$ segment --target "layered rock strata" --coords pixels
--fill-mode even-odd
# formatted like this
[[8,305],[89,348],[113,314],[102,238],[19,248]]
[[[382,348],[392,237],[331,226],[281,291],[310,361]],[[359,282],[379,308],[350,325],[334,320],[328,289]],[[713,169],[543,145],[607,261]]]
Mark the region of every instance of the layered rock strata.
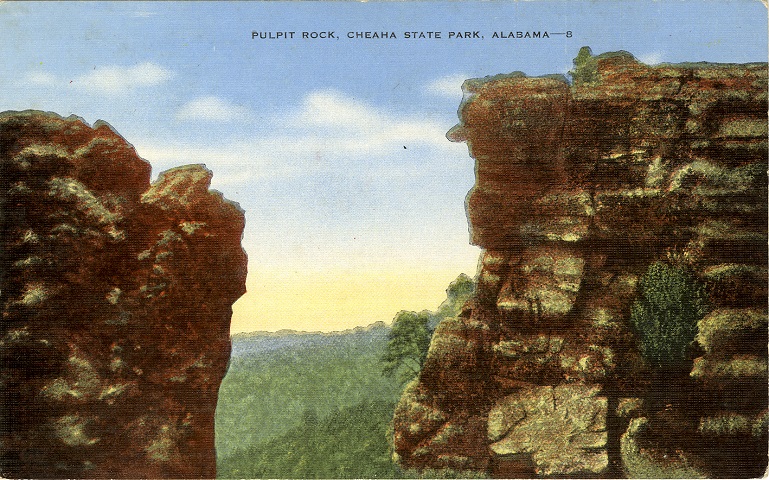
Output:
[[215,476],[214,417],[219,385],[226,371],[230,350],[229,329],[232,303],[245,292],[246,258],[240,244],[245,215],[237,206],[208,189],[212,173],[197,164],[164,172],[150,185],[150,165],[141,159],[130,145],[102,121],[90,127],[78,119],[37,112],[7,112],[0,115],[0,241],[0,300],[3,310],[0,338],[0,389],[3,407],[0,429],[0,450],[3,477],[81,477],[182,478]]
[[[476,293],[459,317],[438,325],[420,378],[406,389],[393,419],[395,456],[405,469],[471,471],[496,477],[565,476],[757,476],[766,469],[767,425],[767,64],[687,64],[646,66],[624,51],[596,56],[584,48],[576,59],[571,83],[561,76],[530,78],[518,73],[465,81],[459,124],[449,134],[450,140],[466,142],[476,165],[476,183],[466,200],[472,243],[483,248]],[[669,381],[666,388],[685,392],[677,405],[654,405],[660,383],[638,351],[638,334],[630,323],[631,305],[639,296],[638,281],[650,265],[658,260],[686,266],[707,289],[710,311],[699,323],[696,345],[691,345],[687,372]],[[648,425],[668,425],[670,446],[659,432]]]

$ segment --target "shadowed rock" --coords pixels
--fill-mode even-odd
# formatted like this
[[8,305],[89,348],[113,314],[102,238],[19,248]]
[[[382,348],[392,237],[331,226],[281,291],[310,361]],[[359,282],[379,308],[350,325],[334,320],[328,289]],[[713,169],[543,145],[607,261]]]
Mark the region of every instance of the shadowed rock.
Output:
[[232,303],[245,292],[246,257],[240,245],[245,217],[237,205],[208,190],[212,173],[197,164],[165,172],[150,186],[150,167],[108,124],[99,121],[92,128],[80,120],[37,112],[7,112],[0,115],[1,292],[3,315],[0,337],[0,385],[3,401],[0,447],[3,477],[214,477],[216,473],[214,442],[214,416],[219,385],[226,371],[230,351],[229,328]]

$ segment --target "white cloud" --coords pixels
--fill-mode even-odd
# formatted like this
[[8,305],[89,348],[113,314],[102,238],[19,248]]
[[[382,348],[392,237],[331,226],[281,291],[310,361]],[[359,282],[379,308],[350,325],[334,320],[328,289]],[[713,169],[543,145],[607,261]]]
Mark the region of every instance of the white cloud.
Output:
[[381,123],[380,114],[372,109],[353,99],[343,96],[341,93],[331,90],[313,92],[306,96],[302,104],[302,109],[293,117],[294,123],[308,124],[316,126],[344,126],[358,128],[370,128],[377,124]]
[[32,71],[27,74],[26,80],[31,83],[38,85],[45,86],[51,86],[57,84],[57,78],[52,74],[48,72],[42,71]]
[[150,61],[131,66],[106,66],[96,68],[89,73],[76,78],[73,83],[78,86],[91,90],[111,94],[119,94],[138,87],[149,87],[159,85],[170,79],[174,74],[169,70]]
[[464,81],[471,77],[463,74],[455,74],[436,79],[424,86],[424,90],[428,93],[433,95],[446,97],[454,99],[463,97],[461,87]]
[[288,118],[287,124],[304,131],[300,142],[309,148],[332,151],[339,154],[352,154],[365,152],[369,154],[383,154],[410,144],[442,148],[448,143],[445,137],[446,127],[431,119],[397,116],[332,90],[313,92],[306,96],[298,112]]
[[132,13],[132,17],[137,18],[148,18],[157,15],[157,12],[153,11],[143,10],[138,10]]
[[216,122],[226,122],[245,119],[251,116],[248,109],[244,107],[236,105],[228,101],[215,96],[198,97],[182,106],[176,115],[176,119],[189,121],[192,120],[198,120]]
[[638,57],[638,60],[643,63],[649,65],[655,65],[661,63],[663,60],[663,56],[661,52],[651,52],[646,54],[645,54]]
[[275,166],[271,158],[259,150],[265,146],[258,143],[234,142],[220,145],[210,144],[190,145],[165,143],[161,145],[148,141],[134,142],[138,154],[153,165],[153,177],[168,169],[187,164],[206,164],[214,173],[214,184],[219,186],[241,184],[265,176],[266,172],[272,172]]
[[[135,145],[140,155],[152,163],[155,172],[188,163],[204,163],[214,171],[214,185],[233,185],[261,179],[273,179],[318,174],[366,178],[390,176],[417,176],[428,171],[439,170],[465,165],[467,154],[466,146],[450,143],[444,136],[449,127],[431,119],[399,116],[334,91],[317,91],[308,94],[296,109],[264,123],[275,126],[270,130],[221,143],[214,139],[202,139],[201,144],[163,144],[135,139]],[[199,102],[211,106],[217,102]]]

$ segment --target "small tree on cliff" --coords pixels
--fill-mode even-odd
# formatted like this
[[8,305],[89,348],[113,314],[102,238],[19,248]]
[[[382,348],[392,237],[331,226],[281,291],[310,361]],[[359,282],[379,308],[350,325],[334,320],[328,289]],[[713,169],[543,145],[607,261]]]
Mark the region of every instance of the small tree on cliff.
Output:
[[419,374],[427,354],[432,334],[429,324],[431,316],[428,312],[417,312],[402,311],[397,314],[388,337],[388,342],[381,360],[384,366],[383,373],[388,376],[397,377],[400,382],[406,383]]
[[656,371],[684,366],[687,348],[693,341],[697,332],[697,323],[707,312],[707,296],[703,286],[691,275],[680,267],[672,266],[662,262],[656,262],[650,266],[639,282],[641,298],[632,305],[631,320],[639,335],[641,353]]
[[589,84],[598,80],[597,60],[593,55],[592,50],[586,46],[580,49],[577,56],[573,61],[574,69],[570,72],[575,83],[576,84]]
[[450,317],[454,317],[460,314],[462,308],[466,302],[475,292],[475,281],[467,275],[462,273],[450,284],[446,291],[447,295],[447,299],[441,304],[433,316],[431,326],[435,327],[442,319]]

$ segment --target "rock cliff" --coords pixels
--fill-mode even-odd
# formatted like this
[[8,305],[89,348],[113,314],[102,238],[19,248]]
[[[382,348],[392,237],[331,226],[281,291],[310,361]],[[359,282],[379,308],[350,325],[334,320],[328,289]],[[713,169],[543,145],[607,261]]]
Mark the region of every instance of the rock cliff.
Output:
[[150,185],[150,167],[107,123],[97,122],[92,128],[77,119],[36,112],[7,112],[0,115],[0,262],[0,301],[3,313],[0,335],[0,388],[3,406],[0,435],[3,477],[120,477],[143,478],[215,477],[214,416],[219,386],[227,367],[230,351],[229,329],[232,303],[245,292],[246,258],[240,244],[245,217],[237,206],[208,189],[212,173],[198,164],[164,172]]
[[[591,477],[688,476],[745,477],[762,475],[767,465],[767,64],[708,64],[644,65],[624,51],[595,56],[585,47],[577,56],[571,82],[562,76],[530,78],[520,73],[465,81],[459,124],[448,133],[452,141],[465,141],[475,162],[476,183],[466,200],[472,243],[483,248],[476,293],[457,318],[444,320],[437,328],[420,378],[406,388],[393,419],[395,457],[404,468],[425,471],[436,469],[501,477],[564,476]],[[696,323],[696,340],[687,346],[683,372],[655,370],[639,351],[639,333],[631,322],[632,304],[639,299],[639,280],[655,261],[686,268],[707,292],[708,313]]]

